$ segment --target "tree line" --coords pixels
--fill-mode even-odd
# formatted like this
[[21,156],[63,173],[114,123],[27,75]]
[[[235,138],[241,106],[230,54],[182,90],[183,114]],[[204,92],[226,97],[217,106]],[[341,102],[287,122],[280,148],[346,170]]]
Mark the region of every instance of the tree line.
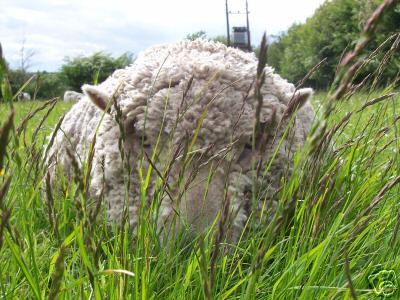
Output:
[[87,56],[79,56],[72,58],[66,57],[63,64],[58,72],[49,72],[45,71],[29,72],[26,68],[20,67],[15,69],[11,69],[6,65],[8,79],[13,94],[17,93],[21,87],[23,87],[26,82],[30,81],[24,90],[38,99],[49,99],[55,97],[61,97],[66,90],[72,90],[80,92],[81,86],[85,83],[97,84],[103,81],[117,69],[123,68],[132,63],[134,59],[133,53],[127,52],[118,57],[114,57],[110,54],[105,52],[97,52]]
[[[304,24],[294,24],[286,31],[274,37],[268,51],[268,64],[274,67],[278,73],[292,82],[298,82],[316,65],[322,60],[327,59],[308,81],[307,84],[318,89],[326,89],[331,85],[339,62],[344,52],[353,48],[360,37],[360,33],[365,23],[374,10],[384,1],[381,0],[334,0],[323,3]],[[368,57],[368,64],[358,76],[360,80],[369,74],[374,73],[385,58],[385,54],[393,45],[395,38],[390,42],[384,43],[392,34],[400,34],[400,5],[397,5],[393,10],[387,13],[379,23],[375,36],[364,51],[365,57],[378,47],[384,48],[375,55]],[[396,51],[380,76],[380,84],[385,85],[399,77],[400,65],[400,51]]]

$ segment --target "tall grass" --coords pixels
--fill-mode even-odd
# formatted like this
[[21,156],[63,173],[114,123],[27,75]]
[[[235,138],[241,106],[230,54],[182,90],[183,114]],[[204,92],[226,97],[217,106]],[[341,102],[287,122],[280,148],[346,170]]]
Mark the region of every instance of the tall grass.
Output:
[[[259,225],[255,216],[249,217],[243,237],[237,246],[228,251],[218,248],[225,240],[218,236],[201,236],[190,240],[185,236],[172,240],[164,248],[160,245],[153,213],[157,206],[141,209],[136,235],[131,234],[126,218],[119,224],[107,224],[103,208],[97,207],[94,212],[88,208],[91,200],[84,185],[92,167],[76,168],[73,181],[69,183],[66,178],[61,178],[62,192],[52,188],[42,162],[45,138],[70,105],[56,102],[2,103],[0,109],[0,298],[5,299],[74,299],[78,298],[117,299],[341,299],[353,298],[366,299],[389,297],[400,299],[400,241],[399,237],[400,217],[400,146],[399,133],[400,127],[399,94],[393,85],[381,90],[369,89],[366,82],[361,86],[351,85],[354,74],[366,61],[357,60],[357,48],[343,65],[335,86],[330,92],[317,94],[314,103],[318,116],[306,145],[295,157],[293,174],[287,182],[283,182],[275,215],[269,223]],[[148,168],[143,163],[141,197],[145,203],[150,173],[157,173],[159,182],[154,197],[155,204],[169,188],[163,179],[166,174],[149,163]],[[146,157],[150,163],[154,157]]]

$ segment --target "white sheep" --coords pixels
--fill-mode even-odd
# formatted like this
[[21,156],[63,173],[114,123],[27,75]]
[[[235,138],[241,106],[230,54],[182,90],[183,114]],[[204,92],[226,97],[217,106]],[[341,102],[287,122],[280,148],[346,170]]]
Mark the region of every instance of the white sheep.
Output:
[[18,94],[18,101],[30,101],[31,99],[31,97],[29,93],[25,92],[20,92],[22,93]]
[[[195,234],[201,232],[211,225],[225,203],[230,203],[230,228],[226,232],[229,241],[236,241],[250,212],[250,207],[261,209],[263,203],[251,204],[251,193],[254,180],[255,169],[260,161],[264,170],[281,139],[289,119],[288,112],[289,103],[295,101],[304,104],[299,110],[288,136],[282,143],[266,176],[258,179],[266,192],[262,199],[271,199],[280,186],[282,177],[290,173],[290,162],[295,151],[303,145],[314,116],[312,108],[306,101],[312,94],[312,89],[302,89],[295,92],[295,87],[279,76],[269,66],[264,69],[266,77],[261,89],[263,100],[259,120],[264,132],[265,147],[251,147],[257,102],[254,92],[254,84],[258,62],[254,54],[228,47],[222,44],[199,39],[194,41],[184,41],[174,44],[154,47],[142,52],[131,66],[115,71],[111,76],[98,86],[83,85],[85,97],[73,106],[66,115],[51,147],[47,160],[52,180],[56,180],[54,163],[58,163],[66,176],[73,177],[70,151],[80,167],[87,159],[93,136],[97,134],[94,152],[89,191],[91,197],[96,200],[103,194],[106,200],[108,220],[113,221],[121,220],[126,199],[132,228],[136,228],[141,191],[144,187],[146,172],[150,166],[148,160],[153,159],[152,165],[158,170],[153,171],[145,193],[149,204],[157,187],[156,182],[166,191],[162,193],[158,222],[159,230],[168,231],[173,223],[178,228],[186,227]],[[122,133],[116,119],[121,120],[125,137],[123,144],[118,143]],[[126,156],[121,156],[121,148],[121,144]],[[185,157],[185,147],[191,154]],[[273,206],[268,201],[267,208]],[[255,141],[257,146],[263,142]],[[150,158],[145,159],[143,152]]]
[[84,95],[81,93],[80,93],[73,91],[67,90],[66,92],[65,90],[64,96],[63,98],[64,102],[77,102],[81,99],[82,99]]

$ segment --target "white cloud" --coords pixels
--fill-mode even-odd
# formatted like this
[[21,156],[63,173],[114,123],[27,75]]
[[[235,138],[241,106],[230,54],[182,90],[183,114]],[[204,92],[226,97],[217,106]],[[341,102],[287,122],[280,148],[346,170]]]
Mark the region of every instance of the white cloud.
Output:
[[[111,1],[101,0],[39,0],[35,1],[25,0],[0,0],[1,9],[0,14],[0,37],[6,57],[13,67],[17,66],[19,58],[19,50],[24,39],[26,40],[25,46],[35,50],[37,54],[32,58],[32,69],[56,70],[62,63],[65,56],[73,56],[90,53],[94,51],[104,50],[117,55],[127,51],[136,53],[153,44],[171,42],[181,39],[189,33],[204,29],[209,36],[226,35],[225,0],[171,0],[167,1],[157,0],[115,0]],[[268,34],[275,34],[288,28],[292,23],[305,21],[324,0],[248,0],[250,15],[250,25],[253,44],[258,44],[263,31],[267,30]],[[244,10],[244,0],[229,0],[230,11]],[[230,15],[231,26],[243,24],[245,20],[244,15]]]

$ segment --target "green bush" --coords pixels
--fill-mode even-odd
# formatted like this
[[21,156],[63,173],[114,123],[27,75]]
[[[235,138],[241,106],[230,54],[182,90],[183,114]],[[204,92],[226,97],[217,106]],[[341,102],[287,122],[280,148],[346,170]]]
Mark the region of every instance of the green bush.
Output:
[[[36,99],[49,99],[55,97],[62,97],[65,90],[71,89],[79,92],[81,87],[85,83],[97,83],[105,80],[113,71],[124,67],[132,63],[134,56],[130,53],[125,53],[115,59],[111,55],[103,52],[98,52],[86,57],[82,56],[70,59],[66,57],[66,62],[61,68],[60,72],[48,72],[44,71],[33,73],[19,69],[13,70],[7,70],[9,80],[12,92],[12,94],[16,94],[23,86],[24,88],[24,92],[28,92],[32,97],[36,96]],[[24,87],[29,80],[31,81]]]
[[193,41],[199,38],[205,39],[216,42],[219,42],[223,44],[228,45],[228,41],[226,36],[224,35],[219,35],[209,38],[207,35],[206,31],[202,30],[200,30],[189,34],[187,34],[185,39],[192,41]]
[[34,86],[37,87],[37,95],[36,95],[38,99],[48,99],[56,97],[62,97],[64,92],[67,88],[65,82],[65,78],[59,73],[51,73],[45,71],[41,72],[36,72],[36,78]]
[[8,70],[8,76],[12,93],[14,96],[22,87],[24,92],[26,92],[30,94],[32,98],[41,99],[48,99],[56,97],[62,97],[63,94],[67,87],[65,83],[65,78],[59,73],[53,73],[44,71],[35,73],[27,72],[18,69],[16,70]]
[[113,72],[117,69],[123,68],[132,63],[134,54],[127,52],[116,58],[113,58],[110,54],[103,52],[97,52],[89,56],[80,56],[73,58],[65,58],[66,63],[61,68],[61,75],[65,79],[65,83],[70,90],[80,91],[81,86],[85,83],[92,83],[96,84],[103,81]]

